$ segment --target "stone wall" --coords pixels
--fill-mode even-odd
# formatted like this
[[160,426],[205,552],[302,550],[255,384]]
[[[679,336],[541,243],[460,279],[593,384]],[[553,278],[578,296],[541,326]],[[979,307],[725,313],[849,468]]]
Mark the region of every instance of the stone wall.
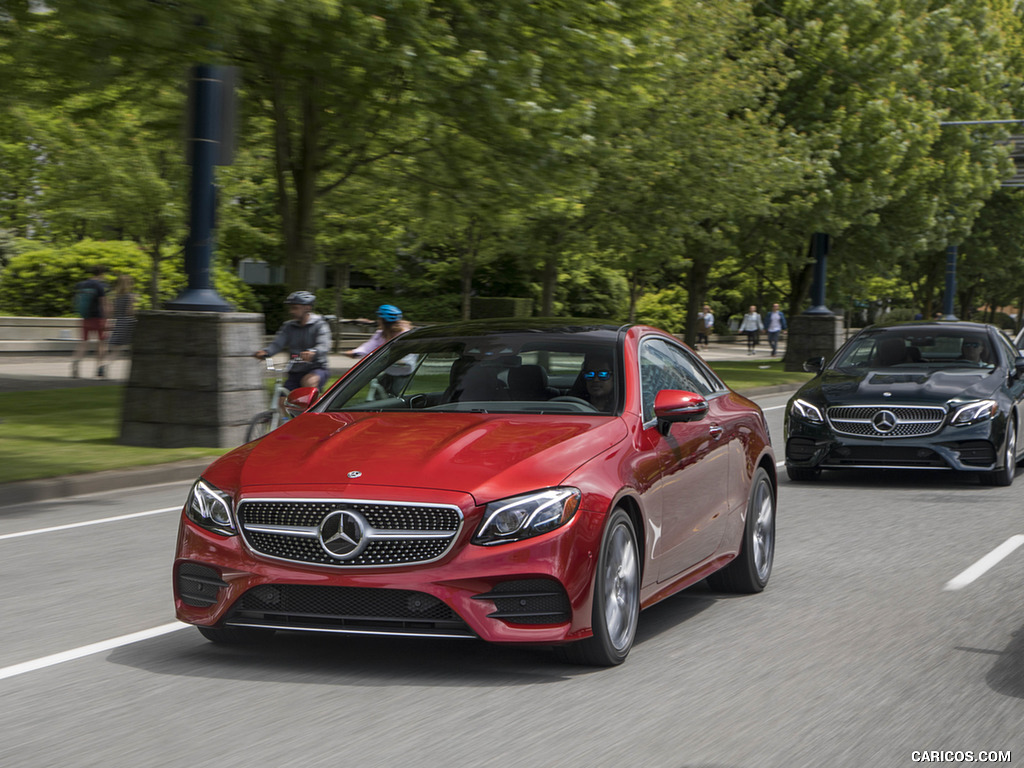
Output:
[[803,371],[803,364],[807,359],[820,356],[829,359],[832,355],[845,341],[845,335],[842,317],[828,314],[801,314],[789,319],[787,333],[787,346],[784,361],[784,371]]
[[252,358],[252,353],[264,345],[263,315],[251,313],[141,311],[135,331],[130,379],[125,388],[120,439],[121,444],[166,447],[231,447],[244,442],[248,422],[259,412],[267,408],[268,398],[261,371],[262,363]]

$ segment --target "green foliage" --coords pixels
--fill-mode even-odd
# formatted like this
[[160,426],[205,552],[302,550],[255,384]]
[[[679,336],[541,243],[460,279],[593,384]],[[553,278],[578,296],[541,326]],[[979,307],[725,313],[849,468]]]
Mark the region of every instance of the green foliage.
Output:
[[[12,258],[7,268],[0,276],[0,310],[14,315],[52,317],[71,317],[74,285],[90,276],[89,267],[103,264],[108,270],[107,278],[110,283],[121,273],[134,278],[136,289],[146,283],[150,268],[150,259],[136,244],[125,241],[99,241],[85,240],[71,246],[30,249]],[[214,272],[214,286],[220,295],[240,310],[258,311],[254,294],[238,277],[218,267]],[[166,260],[161,263],[161,303],[177,296],[186,284],[182,263],[177,260]],[[148,296],[140,294],[138,308],[143,309],[152,308]]]
[[573,270],[560,274],[555,310],[556,316],[561,316],[606,319],[612,322],[626,322],[629,312],[629,285],[621,271],[589,261],[584,257],[574,257],[567,266],[571,266]]
[[533,313],[533,298],[501,297],[473,297],[471,303],[471,317],[475,319],[496,318],[521,318],[530,317]]
[[687,324],[687,291],[678,285],[655,292],[646,294],[637,302],[637,321],[654,326],[675,334],[682,334]]

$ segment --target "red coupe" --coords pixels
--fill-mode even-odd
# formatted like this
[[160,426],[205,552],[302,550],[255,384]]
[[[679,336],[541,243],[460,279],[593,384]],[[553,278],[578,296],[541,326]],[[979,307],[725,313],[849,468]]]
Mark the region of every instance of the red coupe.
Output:
[[404,334],[362,360],[319,399],[315,390],[294,390],[289,407],[303,413],[263,438],[243,445],[213,463],[194,485],[182,511],[173,576],[177,616],[216,642],[250,642],[279,630],[455,638],[552,645],[568,660],[601,666],[622,663],[633,645],[640,610],[704,578],[718,591],[754,593],[763,590],[771,573],[775,543],[776,465],[763,415],[757,405],[728,389],[698,356],[671,335],[643,325],[612,326],[575,321],[503,321],[433,326]]

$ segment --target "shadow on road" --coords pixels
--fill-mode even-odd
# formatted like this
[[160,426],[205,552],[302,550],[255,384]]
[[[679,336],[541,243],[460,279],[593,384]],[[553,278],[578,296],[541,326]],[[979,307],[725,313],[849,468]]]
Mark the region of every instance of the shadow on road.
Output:
[[[557,660],[549,647],[492,645],[478,640],[462,640],[308,634],[280,632],[262,644],[230,646],[218,645],[203,639],[195,629],[187,628],[179,632],[116,649],[107,656],[109,662],[162,675],[230,680],[380,687],[393,685],[462,686],[511,686],[561,682],[583,675],[601,672],[601,668],[569,665]],[[685,622],[717,602],[718,597],[701,583],[642,612],[633,654],[641,652],[644,643]]]

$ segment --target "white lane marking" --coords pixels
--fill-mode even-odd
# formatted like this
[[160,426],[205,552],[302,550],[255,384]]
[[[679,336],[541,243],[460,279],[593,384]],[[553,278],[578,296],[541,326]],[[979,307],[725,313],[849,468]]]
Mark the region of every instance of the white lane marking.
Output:
[[52,666],[157,637],[192,626],[181,622],[174,622],[164,625],[99,642],[0,669],[0,680]]
[[19,532],[0,535],[0,540],[10,539],[83,527],[114,522],[165,513],[182,509],[180,506],[170,507],[94,520]]
[[762,407],[762,411],[770,411],[784,408],[786,407],[785,403],[784,405],[773,406],[769,407]]
[[1024,535],[1015,535],[986,555],[944,585],[944,591],[955,591],[967,586],[979,578],[1018,548],[1024,544]]

